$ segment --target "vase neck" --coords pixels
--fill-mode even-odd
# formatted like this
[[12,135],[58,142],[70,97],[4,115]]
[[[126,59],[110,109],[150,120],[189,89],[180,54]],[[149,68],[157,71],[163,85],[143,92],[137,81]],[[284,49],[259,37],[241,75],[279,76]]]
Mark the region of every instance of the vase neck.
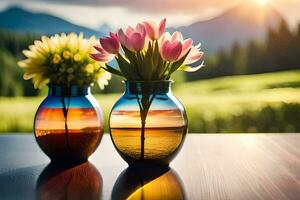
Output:
[[75,85],[68,87],[53,85],[55,86],[51,85],[53,86],[49,86],[48,96],[69,96],[73,97],[78,96],[84,96],[90,94],[90,86],[80,86],[80,87]]
[[143,94],[147,93],[156,94],[165,94],[171,91],[171,85],[172,81],[164,80],[165,81],[160,81],[142,82],[133,82],[125,81],[126,93],[133,94]]

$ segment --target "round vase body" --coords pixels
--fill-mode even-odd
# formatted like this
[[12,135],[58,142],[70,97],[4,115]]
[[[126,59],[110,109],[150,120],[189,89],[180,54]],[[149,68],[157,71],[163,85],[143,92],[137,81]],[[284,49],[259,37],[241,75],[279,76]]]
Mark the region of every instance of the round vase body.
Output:
[[64,88],[59,86],[49,86],[49,91],[48,95],[40,105],[36,113],[34,123],[34,131],[37,142],[46,155],[50,158],[52,162],[79,162],[86,161],[91,154],[96,150],[101,140],[103,133],[103,113],[94,97],[91,95],[89,87],[82,87],[72,86],[68,88]]
[[125,82],[126,90],[122,97],[114,105],[110,115],[109,125],[111,138],[116,149],[123,159],[131,166],[139,165],[143,166],[160,165],[169,165],[170,161],[174,158],[180,149],[184,141],[187,131],[187,117],[183,106],[171,92],[171,81],[157,81],[153,82]]

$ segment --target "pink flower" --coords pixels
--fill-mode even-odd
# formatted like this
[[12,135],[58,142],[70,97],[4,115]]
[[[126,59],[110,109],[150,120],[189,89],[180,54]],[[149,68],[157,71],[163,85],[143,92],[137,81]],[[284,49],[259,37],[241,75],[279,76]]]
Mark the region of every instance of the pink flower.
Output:
[[201,58],[204,52],[200,52],[198,48],[201,46],[196,46],[196,47],[192,45],[193,43],[192,39],[188,38],[190,39],[183,40],[182,34],[179,32],[174,32],[171,36],[168,32],[163,35],[159,41],[159,47],[162,58],[167,61],[172,62],[177,61],[179,60],[189,52],[184,62],[186,64],[190,64],[195,62]]
[[100,38],[100,43],[103,49],[107,52],[111,54],[118,54],[118,53],[120,49],[120,44],[117,34],[115,33],[110,32],[109,35],[111,36],[109,37]]
[[124,31],[121,29],[119,29],[118,34],[118,36],[122,45],[126,47],[128,49],[132,51],[138,52],[142,50],[144,48],[145,44],[146,37],[146,33],[145,29],[143,25],[139,23],[134,30],[131,26],[127,28],[125,34]]
[[169,61],[176,61],[179,57],[182,51],[182,45],[179,41],[169,42],[171,41],[167,41],[163,43],[161,49],[161,55],[164,60]]
[[184,64],[188,65],[196,62],[201,59],[204,54],[201,50],[200,52],[200,44],[196,46],[192,46],[190,51],[184,62]]
[[165,31],[166,23],[166,19],[163,19],[158,26],[156,23],[152,22],[146,22],[148,21],[143,22],[143,24],[145,28],[146,32],[148,36],[151,40],[156,40],[160,38]]
[[95,45],[94,47],[98,52],[99,53],[94,53],[90,54],[90,57],[95,60],[98,61],[103,62],[107,62],[111,61],[114,57],[114,55],[110,53],[109,53],[105,50],[104,49],[101,45]]

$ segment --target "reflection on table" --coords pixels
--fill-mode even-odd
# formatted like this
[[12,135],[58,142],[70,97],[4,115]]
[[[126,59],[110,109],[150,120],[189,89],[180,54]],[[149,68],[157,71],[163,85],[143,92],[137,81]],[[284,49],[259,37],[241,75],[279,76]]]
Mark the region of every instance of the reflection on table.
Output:
[[74,200],[81,199],[95,200],[100,198],[102,190],[103,183],[101,175],[97,169],[89,162],[87,162],[77,165],[69,165],[49,164],[43,171],[39,177],[36,187],[37,199],[42,200],[51,200],[70,199]]
[[184,186],[182,182],[177,174],[173,169],[168,167],[164,168],[154,168],[150,169],[134,168],[128,168],[123,171],[119,176],[113,188],[111,199],[117,200],[120,199],[141,199],[145,200],[150,199],[171,199],[173,200],[186,199],[185,191]]

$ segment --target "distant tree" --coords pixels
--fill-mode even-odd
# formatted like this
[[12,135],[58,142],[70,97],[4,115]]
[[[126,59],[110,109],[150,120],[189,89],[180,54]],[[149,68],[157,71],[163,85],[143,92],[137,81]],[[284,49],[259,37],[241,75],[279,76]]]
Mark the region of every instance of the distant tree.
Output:
[[287,22],[283,20],[278,31],[278,46],[280,47],[280,51],[281,55],[279,58],[280,58],[278,61],[279,69],[282,70],[289,68],[291,68],[292,69],[294,64],[293,61],[293,56],[294,52],[292,51],[293,49],[293,37],[294,37],[288,26]]
[[0,78],[0,86],[1,90],[0,92],[0,96],[18,96],[22,95],[29,96],[34,96],[38,94],[38,91],[34,89],[30,81],[23,81],[23,74],[22,70],[17,65],[17,61],[23,58],[22,50],[27,48],[34,41],[37,36],[29,34],[21,34],[10,32],[11,31],[0,30],[0,71],[1,69]]
[[266,45],[267,47],[267,56],[266,54],[268,70],[266,71],[274,71],[292,69],[294,68],[293,57],[294,54],[293,49],[293,37],[294,37],[287,24],[286,21],[283,20],[278,30],[270,30],[268,36]]
[[217,55],[218,59],[217,64],[218,76],[231,75],[233,74],[232,63],[229,56],[225,50],[223,49],[220,51],[219,51]]
[[18,76],[18,70],[16,67],[16,61],[15,57],[5,50],[1,48],[0,55],[0,69],[1,73],[0,86],[0,96],[22,96],[23,94],[23,90],[22,85],[18,80],[17,82]]
[[0,39],[1,37],[0,43],[0,47],[2,47],[6,49],[9,52],[17,57],[22,56],[22,50],[28,48],[28,46],[34,42],[34,40],[35,40],[40,37],[40,36],[32,34],[25,34],[15,33],[10,31],[2,30],[0,28]]
[[294,64],[296,69],[299,69],[300,67],[300,23],[299,23],[297,31],[294,37],[293,46],[294,44],[293,49],[293,58]]
[[266,64],[265,53],[265,49],[264,45],[259,43],[252,40],[252,41],[249,42],[246,48],[246,74],[250,74],[261,73],[265,71]]
[[241,75],[246,73],[246,63],[245,52],[238,43],[235,43],[232,48],[232,49],[230,57],[230,63],[231,63],[230,67],[232,71],[231,71],[229,75]]
[[[220,76],[219,73],[219,68],[217,68],[217,56],[213,55],[205,55],[204,61],[204,65],[206,65],[197,71],[192,73],[185,73],[187,82],[188,81],[192,81],[202,79],[214,78],[215,77]],[[200,64],[201,63],[197,63],[196,65]]]

